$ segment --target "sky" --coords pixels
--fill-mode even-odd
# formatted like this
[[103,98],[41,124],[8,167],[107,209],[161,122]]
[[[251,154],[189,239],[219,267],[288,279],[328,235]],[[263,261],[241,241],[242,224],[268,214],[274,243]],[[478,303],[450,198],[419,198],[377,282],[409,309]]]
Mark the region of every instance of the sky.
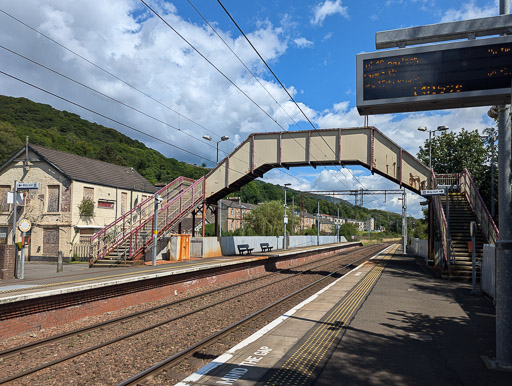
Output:
[[[171,157],[194,164],[212,167],[216,164],[216,144],[202,139],[207,134],[215,141],[226,135],[231,139],[219,144],[221,160],[252,132],[274,132],[284,130],[309,130],[313,128],[240,33],[232,21],[216,0],[145,0],[167,23],[158,18],[139,0],[90,1],[86,0],[0,0],[0,94],[25,98],[78,114],[83,118],[118,130]],[[249,1],[221,0],[223,5],[295,100],[315,128],[338,128],[364,126],[364,120],[356,110],[356,54],[375,51],[375,33],[379,31],[498,15],[498,1],[478,0],[357,0],[255,0]],[[370,116],[368,122],[415,156],[428,137],[427,133],[416,131],[420,125],[432,129],[443,124],[456,133],[462,129],[482,131],[494,124],[487,116],[488,107]],[[274,169],[264,176],[264,181],[276,184],[291,183],[290,188],[298,190],[397,189],[397,185],[360,167]],[[365,200],[366,207],[401,212],[401,203],[397,198],[374,196]],[[410,192],[407,200],[409,215],[421,217],[420,196]]]

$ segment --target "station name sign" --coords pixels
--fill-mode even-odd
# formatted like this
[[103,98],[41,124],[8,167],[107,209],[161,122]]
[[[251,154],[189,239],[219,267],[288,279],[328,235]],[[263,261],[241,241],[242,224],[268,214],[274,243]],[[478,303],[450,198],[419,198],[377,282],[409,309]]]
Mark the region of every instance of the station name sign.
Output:
[[446,194],[444,189],[434,189],[432,190],[421,190],[421,192],[420,192],[422,196],[442,195]]
[[479,106],[510,103],[510,96],[512,83],[512,35],[503,37],[473,40],[360,54],[357,55],[357,107],[360,114],[365,115]]
[[38,182],[31,183],[27,182],[17,182],[17,186],[16,186],[18,190],[24,190],[35,189],[39,189],[40,187],[40,183]]

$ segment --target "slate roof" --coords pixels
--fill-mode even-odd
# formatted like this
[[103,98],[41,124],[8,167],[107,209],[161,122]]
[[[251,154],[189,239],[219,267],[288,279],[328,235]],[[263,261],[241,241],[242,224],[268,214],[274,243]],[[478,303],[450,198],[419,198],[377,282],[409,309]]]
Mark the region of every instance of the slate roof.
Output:
[[29,148],[55,167],[66,176],[72,180],[101,185],[152,193],[156,192],[158,189],[136,171],[130,167],[117,165],[64,152],[46,148],[42,146],[29,144]]

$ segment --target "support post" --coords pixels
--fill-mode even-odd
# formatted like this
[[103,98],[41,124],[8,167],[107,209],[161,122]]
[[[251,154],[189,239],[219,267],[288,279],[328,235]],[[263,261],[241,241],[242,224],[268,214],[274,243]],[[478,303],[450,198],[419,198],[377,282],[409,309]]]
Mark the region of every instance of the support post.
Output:
[[205,235],[205,230],[206,212],[206,205],[203,201],[202,214],[202,236],[204,239]]
[[63,258],[62,251],[58,251],[57,271],[57,273],[59,273],[63,272]]
[[319,201],[317,201],[317,244],[319,247],[320,243],[320,224],[319,217],[320,219],[319,212]]
[[152,266],[156,266],[157,245],[158,223],[158,210],[159,198],[158,194],[155,194],[154,199],[154,217],[153,232],[152,259]]
[[406,198],[406,192],[404,187],[404,189],[402,199],[402,241],[403,253],[406,254],[407,244],[407,219]]
[[434,217],[433,198],[429,198],[428,210],[429,214],[428,215],[428,219],[429,223],[428,224],[428,260],[432,260],[435,264],[435,254],[434,247],[435,249],[434,238]]
[[476,282],[476,243],[475,245],[476,239],[476,222],[471,220],[470,225],[470,232],[472,240],[472,290],[471,294],[478,294]]
[[196,218],[196,214],[197,214],[195,210],[192,213],[192,237],[195,237],[195,228],[196,224],[195,222]]
[[[499,174],[498,187],[499,207],[498,205],[500,233],[496,251],[496,359],[498,366],[503,367],[512,367],[512,201],[511,184],[512,180],[511,161],[512,142],[510,121],[506,125],[509,109],[505,106],[500,106],[498,117],[498,133],[499,138],[498,149],[498,168]],[[510,0],[500,0],[500,14],[510,14]]]

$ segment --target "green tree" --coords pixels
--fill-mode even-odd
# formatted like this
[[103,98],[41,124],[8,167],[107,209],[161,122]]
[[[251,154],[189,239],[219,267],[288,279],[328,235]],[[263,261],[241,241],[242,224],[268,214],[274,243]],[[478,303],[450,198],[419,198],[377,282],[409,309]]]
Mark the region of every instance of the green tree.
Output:
[[[259,205],[246,215],[245,218],[247,226],[247,234],[251,235],[272,236],[278,236],[283,234],[284,230],[284,225],[283,220],[284,210],[283,203],[278,201],[271,201]],[[291,223],[291,216],[292,214],[290,208],[287,208],[287,215],[289,220],[289,224]],[[298,218],[294,218],[294,224],[298,224]],[[288,233],[289,231],[289,226],[288,227]]]
[[[425,140],[425,146],[421,147],[417,155],[420,160],[425,164],[429,164],[429,152],[430,146],[432,151],[432,167],[436,174],[453,173],[460,173],[465,169],[467,169],[480,192],[490,192],[490,160],[491,154],[489,141],[485,141],[476,130],[470,132],[464,129],[458,133],[448,132],[444,132],[440,135],[432,137],[431,144],[429,140]],[[490,206],[490,194],[483,195],[486,205]]]
[[348,241],[353,237],[351,236],[356,236],[358,233],[358,229],[355,224],[349,223],[345,223],[340,226],[340,232],[339,230],[340,235],[345,237]]

